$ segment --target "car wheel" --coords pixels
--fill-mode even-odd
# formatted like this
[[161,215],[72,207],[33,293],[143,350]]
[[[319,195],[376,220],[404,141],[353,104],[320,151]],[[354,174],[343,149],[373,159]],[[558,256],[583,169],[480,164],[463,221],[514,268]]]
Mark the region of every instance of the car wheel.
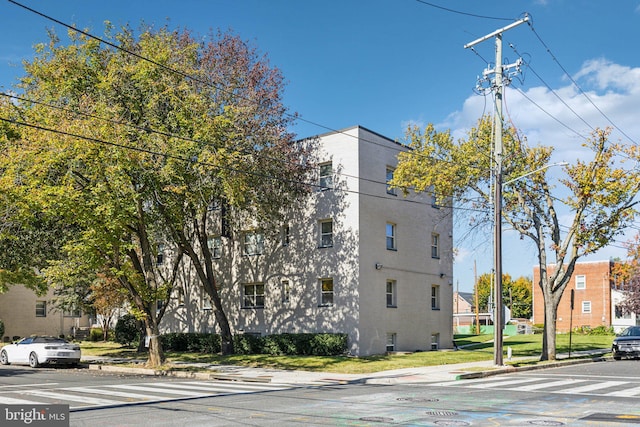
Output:
[[39,365],[37,354],[33,352],[29,355],[29,365],[30,367],[35,368],[39,367],[40,363]]
[[7,354],[5,350],[4,350],[0,352],[0,364],[5,365],[9,365],[8,355]]

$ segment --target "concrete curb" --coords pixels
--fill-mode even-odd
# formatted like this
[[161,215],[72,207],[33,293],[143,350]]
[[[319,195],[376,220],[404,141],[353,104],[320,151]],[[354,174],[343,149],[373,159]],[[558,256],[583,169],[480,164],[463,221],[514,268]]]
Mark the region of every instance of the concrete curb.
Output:
[[490,370],[466,373],[457,375],[455,379],[458,380],[483,378],[502,374],[546,369],[567,366],[583,364],[597,362],[606,361],[606,358],[600,356],[598,357],[566,360],[562,360],[553,362],[528,366],[508,366],[496,368],[494,370]]
[[160,370],[147,368],[125,367],[115,365],[95,364],[89,364],[87,369],[113,373],[125,373],[133,375],[160,376],[194,379],[209,380],[239,381],[246,382],[256,382],[267,383],[271,382],[272,377],[263,375],[253,376],[248,376],[237,374],[228,374],[213,372],[201,372],[177,371],[169,369],[165,370]]

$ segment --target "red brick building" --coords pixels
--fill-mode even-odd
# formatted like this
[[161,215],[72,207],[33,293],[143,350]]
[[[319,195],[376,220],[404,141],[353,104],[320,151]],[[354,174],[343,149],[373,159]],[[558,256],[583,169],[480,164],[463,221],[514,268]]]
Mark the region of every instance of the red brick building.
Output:
[[[592,262],[578,262],[560,301],[557,312],[557,332],[568,332],[570,329],[571,315],[573,328],[578,328],[584,326],[594,328],[601,325],[607,327],[613,326],[615,330],[620,330],[627,326],[635,324],[636,316],[616,310],[615,305],[624,298],[620,290],[621,285],[617,284],[611,272],[614,264],[612,261],[596,261]],[[533,273],[533,324],[544,324],[544,305],[541,291],[539,285],[540,274],[539,267],[535,266]],[[575,292],[573,313],[571,313],[570,304],[571,292],[572,288]],[[549,271],[553,271],[555,265],[548,265]]]

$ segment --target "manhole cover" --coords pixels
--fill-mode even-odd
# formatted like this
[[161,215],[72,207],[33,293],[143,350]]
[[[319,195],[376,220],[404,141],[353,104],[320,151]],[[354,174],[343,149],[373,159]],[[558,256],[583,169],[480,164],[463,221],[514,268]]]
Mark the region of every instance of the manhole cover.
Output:
[[458,413],[454,411],[440,410],[433,410],[435,411],[430,411],[426,412],[427,415],[434,416],[456,416],[459,414]]
[[439,426],[468,426],[472,425],[468,422],[459,420],[438,420],[433,423]]
[[528,421],[528,424],[532,425],[541,426],[561,426],[565,425],[563,422],[551,420],[531,420],[533,421]]
[[373,422],[392,422],[393,420],[393,418],[385,417],[363,417],[359,418],[360,421]]
[[399,398],[396,400],[400,401],[415,402],[421,403],[426,402],[437,402],[440,400],[436,398],[429,398],[409,397],[404,397],[403,398]]

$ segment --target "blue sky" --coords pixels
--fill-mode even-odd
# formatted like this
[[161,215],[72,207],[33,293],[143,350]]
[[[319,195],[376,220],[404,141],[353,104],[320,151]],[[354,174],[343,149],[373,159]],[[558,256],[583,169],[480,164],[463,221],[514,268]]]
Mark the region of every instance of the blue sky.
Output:
[[[533,26],[522,25],[503,34],[505,63],[512,63],[521,55],[530,65],[505,93],[505,115],[528,135],[529,142],[556,146],[555,161],[574,161],[580,154],[580,147],[591,128],[615,125],[613,137],[640,142],[640,57],[636,48],[640,39],[640,0],[556,0],[480,2],[476,0],[443,1],[397,0],[156,0],[152,1],[20,0],[20,3],[66,23],[87,29],[100,36],[106,19],[117,25],[146,23],[187,28],[203,36],[211,29],[232,30],[268,56],[272,65],[281,69],[286,79],[285,103],[302,117],[293,129],[301,138],[359,124],[390,138],[401,140],[407,125],[434,123],[439,130],[449,129],[459,138],[482,114],[492,112],[491,99],[474,93],[476,78],[495,58],[493,39],[479,44],[474,52],[462,46],[529,13]],[[7,91],[22,73],[21,60],[31,58],[34,43],[46,41],[48,27],[63,35],[67,30],[6,0],[0,0],[0,16],[4,17],[0,38],[0,86]],[[461,291],[471,291],[473,284],[473,262],[477,263],[478,275],[492,270],[491,228],[473,241],[456,241],[458,255],[454,268],[454,282]],[[536,262],[534,247],[505,231],[503,270],[513,276],[530,275]],[[625,255],[618,243],[589,258],[593,260]]]

